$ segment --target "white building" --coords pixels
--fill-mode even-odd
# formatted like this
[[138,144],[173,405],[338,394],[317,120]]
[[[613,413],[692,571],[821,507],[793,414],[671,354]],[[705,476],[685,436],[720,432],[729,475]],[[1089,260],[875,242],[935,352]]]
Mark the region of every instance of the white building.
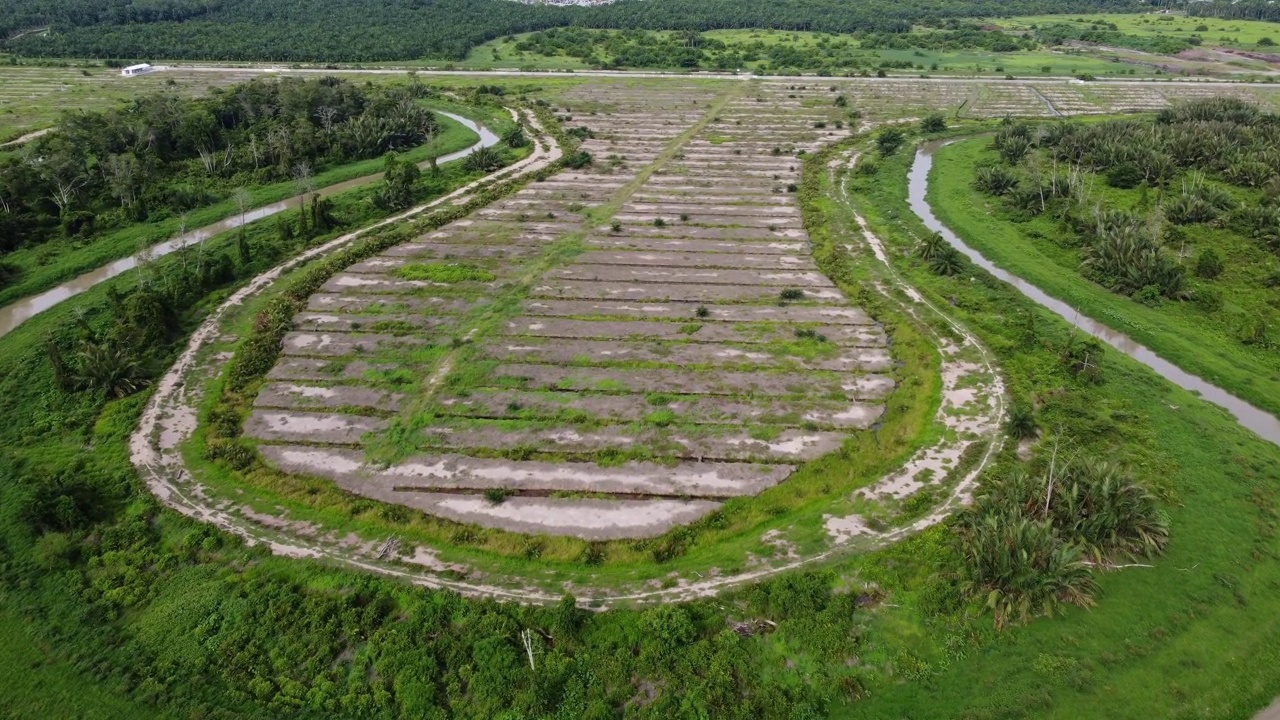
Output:
[[121,76],[125,77],[129,77],[146,73],[151,71],[154,69],[152,65],[145,63],[125,67],[121,71]]

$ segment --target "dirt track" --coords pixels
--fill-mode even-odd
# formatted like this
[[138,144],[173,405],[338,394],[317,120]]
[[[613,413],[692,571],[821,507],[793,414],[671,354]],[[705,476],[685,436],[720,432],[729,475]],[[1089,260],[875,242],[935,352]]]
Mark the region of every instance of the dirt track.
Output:
[[[214,523],[255,543],[265,543],[276,553],[289,556],[325,558],[359,568],[402,577],[430,587],[446,587],[466,594],[535,602],[550,602],[559,598],[559,589],[539,589],[512,577],[489,582],[448,579],[438,573],[447,568],[430,560],[433,554],[420,548],[413,555],[422,569],[406,570],[406,560],[396,564],[376,560],[376,544],[336,545],[321,537],[309,536],[285,519],[268,520],[211,502],[184,468],[177,448],[195,429],[195,409],[200,399],[199,378],[211,371],[211,359],[200,351],[213,339],[222,316],[271,284],[284,268],[278,268],[252,282],[216,311],[193,336],[187,350],[160,383],[132,440],[133,458],[159,499],[191,517]],[[834,517],[827,521],[834,545],[824,552],[774,565],[759,566],[734,575],[710,576],[694,581],[682,580],[673,588],[640,588],[615,594],[595,594],[599,602],[646,602],[713,594],[722,588],[822,560],[833,553],[845,551],[854,536],[861,536],[857,546],[891,541],[942,519],[959,502],[982,466],[981,462],[956,488],[949,501],[936,512],[910,526],[880,534],[870,532],[856,516]],[[957,346],[954,353],[944,349],[943,378],[967,378],[967,387],[986,383],[995,404],[977,403],[953,393],[936,420],[966,437],[982,436],[998,424],[1003,410],[999,380],[990,364],[976,363]],[[963,444],[943,442],[940,447],[921,452],[908,467],[889,475],[869,491],[897,498],[915,481],[912,469],[936,471],[963,449]],[[866,323],[865,316],[832,305],[758,309],[789,313],[817,313],[827,321]],[[475,508],[458,505],[460,498],[450,506],[435,506],[434,511],[466,521]],[[333,251],[351,241],[357,232],[309,252],[306,259]],[[557,157],[558,147],[527,159],[525,171]],[[959,327],[967,353],[983,350]],[[914,314],[941,311],[922,302],[906,309]],[[548,306],[567,301],[531,301],[530,310]],[[757,306],[727,305],[734,312],[752,312]],[[592,596],[590,588],[574,588],[584,602]],[[541,511],[529,506],[523,519],[536,518]],[[584,303],[608,310],[617,303]],[[523,506],[524,498],[514,498],[513,512]],[[421,208],[386,222],[394,222],[425,209]],[[666,508],[654,505],[656,512],[669,512]],[[438,502],[427,495],[422,502]]]

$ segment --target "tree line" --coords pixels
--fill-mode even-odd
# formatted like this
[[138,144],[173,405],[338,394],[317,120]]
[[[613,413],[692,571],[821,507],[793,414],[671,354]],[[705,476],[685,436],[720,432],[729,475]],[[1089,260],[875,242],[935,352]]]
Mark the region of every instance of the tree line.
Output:
[[1123,12],[1143,7],[1137,0],[967,0],[963,5],[934,0],[871,0],[853,5],[830,0],[740,2],[736,0],[622,0],[614,4],[590,7],[551,7],[496,0],[432,0],[423,3],[375,0],[339,3],[328,0],[224,0],[191,6],[184,3],[160,4],[161,12],[138,12],[128,3],[81,0],[48,0],[36,5],[15,0],[0,1],[0,34],[8,36],[35,25],[50,25],[52,32],[9,40],[7,48],[26,55],[50,57],[147,58],[345,62],[389,61],[422,58],[462,59],[473,46],[502,36],[571,25],[602,29],[687,30],[701,31],[731,28],[764,28],[845,33],[857,31],[907,33],[915,23],[933,23],[948,17],[982,17],[1053,13]]
[[766,61],[773,70],[792,69],[826,70],[889,67],[896,63],[880,60],[873,50],[920,48],[943,51],[969,49],[999,51],[1029,50],[1038,46],[1036,40],[981,27],[971,22],[951,22],[941,29],[907,35],[887,32],[856,31],[847,37],[818,36],[812,44],[786,42],[787,38],[751,39],[744,42],[724,42],[692,30],[666,33],[642,30],[594,31],[582,27],[554,28],[530,34],[518,40],[510,36],[495,49],[494,62],[502,60],[502,49],[509,43],[516,52],[573,57],[594,66],[609,68],[705,68],[723,70],[741,69],[748,63]]
[[257,80],[214,91],[206,98],[191,99],[164,92],[138,98],[124,107],[98,112],[77,112],[64,115],[53,131],[0,161],[0,252],[64,237],[87,239],[105,231],[142,221],[176,215],[234,196],[237,189],[295,178],[303,192],[311,175],[330,166],[418,146],[438,132],[437,120],[415,100],[431,91],[414,83],[385,86],[359,85],[331,77],[310,80],[286,79]]

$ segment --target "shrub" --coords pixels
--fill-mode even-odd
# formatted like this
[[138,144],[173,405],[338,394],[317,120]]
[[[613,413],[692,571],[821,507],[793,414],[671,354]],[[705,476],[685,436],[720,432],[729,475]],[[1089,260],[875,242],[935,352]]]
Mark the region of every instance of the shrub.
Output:
[[927,133],[936,133],[941,132],[946,129],[947,125],[944,116],[940,113],[932,113],[921,120],[921,129]]
[[435,262],[431,263],[408,264],[395,269],[390,274],[404,280],[454,284],[464,282],[488,282],[495,279],[495,275],[488,270],[464,263]]
[[1159,285],[1148,285],[1143,287],[1133,294],[1133,299],[1142,304],[1149,307],[1159,307],[1162,303],[1163,296]]
[[462,168],[469,173],[481,172],[486,173],[492,172],[501,168],[505,165],[505,161],[500,153],[490,146],[477,149],[468,155]]
[[1015,439],[1029,439],[1037,437],[1039,432],[1033,407],[1025,403],[1015,403],[1011,408],[1004,427],[1006,434]]
[[579,150],[569,154],[563,160],[564,167],[571,169],[581,169],[590,166],[595,161],[589,152]]
[[878,135],[876,141],[879,152],[884,156],[891,155],[897,151],[905,141],[905,134],[901,129],[894,127],[889,127],[882,130]]
[[780,299],[785,301],[796,300],[801,300],[804,296],[804,291],[797,288],[788,288],[780,291],[779,296]]
[[995,165],[977,168],[973,185],[978,190],[996,196],[1002,196],[1013,190],[1018,184],[1019,180],[1012,170],[1002,165]]
[[1123,163],[1110,169],[1105,176],[1107,184],[1112,187],[1120,189],[1130,189],[1138,186],[1144,179],[1143,174],[1136,165],[1129,163]]
[[1195,295],[1196,306],[1206,313],[1215,313],[1222,309],[1223,305],[1223,296],[1221,292],[1215,288],[1209,287],[1204,287],[1196,290]]
[[525,133],[523,125],[517,125],[502,136],[502,142],[512,149],[524,147],[530,143]]
[[1200,252],[1197,258],[1195,266],[1195,274],[1199,277],[1206,279],[1213,279],[1218,277],[1224,270],[1224,266],[1223,262],[1214,248],[1207,248]]

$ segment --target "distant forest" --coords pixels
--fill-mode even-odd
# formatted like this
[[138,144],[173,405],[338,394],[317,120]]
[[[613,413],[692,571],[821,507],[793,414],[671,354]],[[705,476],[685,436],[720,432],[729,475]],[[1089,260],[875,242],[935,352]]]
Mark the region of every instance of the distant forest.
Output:
[[[502,0],[0,0],[0,34],[9,50],[27,56],[150,59],[260,60],[286,62],[372,62],[423,58],[462,59],[471,47],[505,35],[572,25],[603,29],[698,30],[757,28],[835,32],[909,32],[912,23],[955,17],[1008,16],[1016,14],[1122,12],[1151,7],[1134,0],[733,0],[625,0],[609,5],[586,8],[528,5]],[[48,34],[25,32],[49,26]]]

